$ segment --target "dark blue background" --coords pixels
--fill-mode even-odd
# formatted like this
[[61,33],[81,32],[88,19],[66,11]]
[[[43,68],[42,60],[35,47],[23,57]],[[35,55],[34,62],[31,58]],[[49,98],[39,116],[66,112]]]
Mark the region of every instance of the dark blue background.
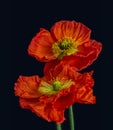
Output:
[[[30,111],[28,110],[21,109],[19,105],[18,98],[14,96],[14,85],[19,75],[33,75],[37,74],[43,77],[43,70],[44,64],[37,61],[32,57],[27,54],[27,50],[29,43],[34,35],[38,32],[40,27],[48,29],[56,22],[60,20],[74,20],[79,21],[89,27],[92,31],[91,38],[102,42],[103,46],[102,52],[97,60],[89,67],[82,71],[88,71],[93,70],[95,71],[93,76],[95,80],[94,92],[97,98],[97,105],[90,105],[76,104],[74,105],[75,123],[75,130],[95,130],[111,129],[110,124],[112,120],[111,117],[112,112],[110,99],[112,99],[112,87],[113,85],[109,82],[113,79],[111,77],[112,71],[113,56],[112,49],[113,45],[112,36],[112,24],[110,3],[109,2],[105,3],[104,1],[98,0],[93,1],[89,0],[83,0],[55,1],[42,0],[38,1],[34,0],[29,1],[25,0],[21,1],[18,0],[16,1],[13,0],[8,3],[5,3],[4,15],[4,21],[3,32],[5,36],[3,40],[1,52],[3,57],[1,61],[1,70],[2,74],[1,83],[1,90],[3,91],[0,95],[4,97],[0,98],[1,105],[0,111],[2,116],[1,130],[5,129],[10,130],[45,130],[55,130],[55,123],[49,123],[42,119],[38,117]],[[63,125],[64,130],[69,130],[69,123],[67,118]],[[68,111],[66,109],[65,115],[68,119]],[[5,30],[4,27],[8,27]]]

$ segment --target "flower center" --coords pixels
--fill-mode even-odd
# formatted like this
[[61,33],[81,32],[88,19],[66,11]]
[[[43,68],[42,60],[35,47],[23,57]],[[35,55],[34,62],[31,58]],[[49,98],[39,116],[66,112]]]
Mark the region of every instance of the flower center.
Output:
[[60,60],[65,56],[71,55],[77,52],[77,47],[78,45],[77,44],[72,38],[68,37],[66,38],[65,38],[56,42],[52,45],[52,50],[55,56]]
[[61,87],[61,85],[60,81],[55,81],[53,84],[53,89],[54,91],[58,91]]
[[70,44],[66,41],[61,41],[63,42],[59,43],[59,47],[61,50],[65,50],[69,48]]
[[42,95],[46,95],[50,96],[56,94],[61,90],[65,89],[69,87],[73,84],[75,83],[71,80],[72,79],[68,80],[64,78],[60,79],[60,80],[57,78],[48,82],[44,81],[41,81],[40,86],[39,84],[38,92]]

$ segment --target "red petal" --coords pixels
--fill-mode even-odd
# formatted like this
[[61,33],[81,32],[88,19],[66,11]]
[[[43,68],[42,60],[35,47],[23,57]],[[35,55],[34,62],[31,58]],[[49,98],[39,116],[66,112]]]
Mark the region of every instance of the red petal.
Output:
[[94,84],[94,79],[93,81],[92,75],[93,71],[89,72],[91,73],[87,73],[81,74],[75,82],[76,82],[77,92],[76,90],[75,102],[88,104],[92,104],[96,103],[96,99],[94,95],[93,97],[93,92],[92,88]]
[[93,90],[91,89],[82,88],[78,90],[77,93],[76,98],[76,102],[84,104],[95,104],[96,102],[96,98],[97,97],[93,96]]
[[100,53],[102,48],[102,44],[98,42],[94,41],[96,40],[91,40],[90,42],[85,45],[81,45],[79,48],[80,50],[76,54],[72,56],[68,56],[64,57],[62,61],[64,65],[69,64],[71,66],[75,67],[79,70],[81,70],[87,67],[93,63],[97,58]]
[[93,71],[90,71],[92,72],[77,75],[75,78],[72,79],[75,79],[75,85],[70,86],[70,87],[59,92],[55,97],[54,101],[53,101],[54,103],[53,104],[55,109],[62,110],[63,110],[70,107],[72,105],[77,102],[78,103],[93,104],[97,101],[96,100],[95,96],[93,96],[93,92],[92,88],[94,84],[94,79],[93,81],[92,75]]
[[74,90],[75,92],[75,88],[76,87],[72,86],[67,89],[65,89],[61,91],[56,95],[55,99],[54,104],[53,104],[55,109],[60,110],[65,110],[65,109],[70,107],[74,102],[75,100],[74,101],[75,95]]
[[51,35],[50,32],[44,29],[40,29],[40,31],[32,40],[28,48],[28,51],[29,55],[33,56],[34,57],[38,60],[44,62],[45,62],[55,59],[55,58],[54,56],[51,48],[53,43],[54,43],[54,40],[53,40]]
[[[79,89],[80,88],[84,86],[87,88],[92,88],[94,85],[94,79],[92,77],[93,71],[89,72],[86,72],[82,74],[78,74],[80,75],[76,78],[75,83],[76,81],[76,87]],[[77,87],[77,86],[78,86],[79,87]]]
[[70,79],[75,80],[75,79],[79,74],[76,70],[76,68],[74,67],[70,67],[67,63],[67,65],[62,64],[62,62],[56,60],[49,62],[45,64],[44,71],[45,76],[46,80],[54,79],[52,78],[55,77],[53,78],[59,77],[59,79],[63,79],[61,78],[63,77],[67,79]]
[[63,20],[65,21],[56,22],[52,28],[51,27],[51,32],[56,39],[58,40],[62,39],[66,37],[70,37],[76,41],[79,45],[83,43],[88,41],[90,37],[91,30],[87,27],[81,23],[80,23],[73,21]]
[[[50,77],[48,78],[51,78],[55,76],[59,73],[60,70],[61,72],[62,67],[61,70],[59,66],[60,66],[60,61],[56,59],[57,60],[53,60],[51,61],[46,63],[44,67],[44,75],[48,76],[47,75]],[[57,72],[53,74],[53,70],[56,66],[58,68],[59,67],[59,71],[56,71]],[[52,70],[52,74],[51,72]],[[57,70],[58,70],[58,69],[57,68]],[[49,74],[50,75],[48,75],[48,74]]]
[[39,97],[38,91],[37,91],[39,84],[40,80],[38,76],[19,76],[19,77],[16,83],[15,84],[14,88],[15,92],[15,95],[18,96],[22,97],[23,98],[35,98]]
[[32,99],[24,99],[20,98],[20,104],[22,108],[31,110],[33,112],[38,116],[43,118],[44,119],[49,122],[52,122],[53,121],[57,123],[61,123],[65,120],[64,115],[64,110],[62,111],[57,111],[56,109],[52,108],[52,104],[50,103],[51,104],[46,104],[39,102],[38,98],[37,100],[35,99],[30,100]]

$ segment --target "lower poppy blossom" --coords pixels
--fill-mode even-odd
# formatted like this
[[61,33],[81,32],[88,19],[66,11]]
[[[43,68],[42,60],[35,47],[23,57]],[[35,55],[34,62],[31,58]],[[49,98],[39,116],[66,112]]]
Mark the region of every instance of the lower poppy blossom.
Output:
[[[49,62],[53,60],[55,60],[64,61],[66,65],[67,63],[67,58],[71,65],[73,65],[79,70],[83,70],[81,69],[85,68],[94,62],[97,58],[100,53],[102,48],[102,44],[101,43],[94,40],[91,40],[90,37],[91,30],[80,22],[65,20],[57,22],[51,27],[50,32],[47,30],[43,28],[41,28],[39,33],[37,33],[36,37],[35,35],[29,45],[28,50],[29,55],[33,56],[34,57],[38,60],[42,62]],[[72,64],[72,60],[73,58],[75,62],[73,63]]]
[[20,104],[22,108],[31,110],[33,112],[38,116],[41,117],[49,122],[51,122],[53,121],[60,124],[61,123],[65,120],[64,113],[65,109],[70,107],[72,104],[77,103],[94,104],[96,101],[95,96],[93,96],[93,92],[92,88],[94,84],[94,81],[92,77],[92,72],[86,73],[81,74],[77,72],[75,72],[75,69],[68,66],[59,66],[47,72],[45,70],[45,74],[44,77],[40,78],[37,76],[36,75],[32,76],[20,76],[15,84],[14,88],[15,92],[15,95],[20,97]]

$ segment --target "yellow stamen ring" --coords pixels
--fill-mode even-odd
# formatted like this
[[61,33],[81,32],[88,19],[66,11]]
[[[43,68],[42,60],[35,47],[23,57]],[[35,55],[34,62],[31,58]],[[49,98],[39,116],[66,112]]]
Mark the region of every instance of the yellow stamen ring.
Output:
[[46,95],[50,96],[56,94],[61,90],[65,89],[69,87],[73,84],[75,83],[71,80],[72,79],[68,80],[63,78],[60,80],[57,78],[53,80],[52,80],[49,82],[42,81],[39,86],[38,91],[41,95]]
[[78,45],[72,38],[68,37],[66,38],[65,38],[56,42],[52,45],[52,50],[55,56],[60,60],[65,56],[67,55],[71,55],[77,52],[77,45]]

